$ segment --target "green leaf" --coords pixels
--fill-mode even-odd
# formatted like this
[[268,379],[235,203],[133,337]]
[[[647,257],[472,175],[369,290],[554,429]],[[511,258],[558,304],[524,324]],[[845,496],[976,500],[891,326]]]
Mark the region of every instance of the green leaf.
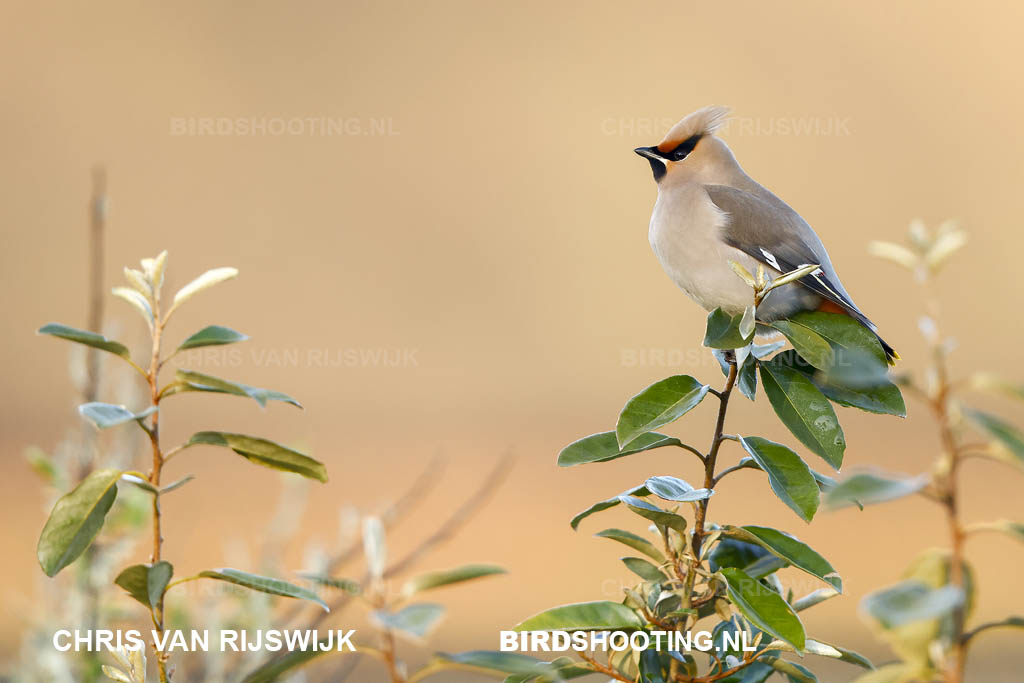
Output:
[[760,364],[762,385],[776,414],[793,435],[810,450],[820,456],[836,470],[841,467],[846,444],[842,429],[831,405],[822,393],[804,374],[774,359]]
[[971,524],[967,530],[969,532],[984,531],[997,531],[1005,534],[1018,541],[1024,542],[1024,523],[1004,519],[990,522],[982,522]]
[[805,645],[805,631],[800,619],[781,596],[737,568],[722,568],[719,573],[727,582],[729,599],[743,615],[756,627],[793,647],[798,652],[803,652]]
[[111,293],[121,299],[126,301],[142,315],[150,330],[153,330],[154,319],[153,312],[148,298],[136,290],[124,287],[114,287]]
[[779,320],[771,323],[771,327],[782,333],[790,342],[801,358],[814,367],[827,372],[834,363],[834,353],[829,342],[810,328],[790,320]]
[[644,485],[635,487],[612,498],[598,502],[574,516],[570,523],[573,530],[577,529],[580,522],[587,517],[591,515],[618,505],[621,503],[621,497],[625,495],[637,496],[640,497],[650,495],[650,493]]
[[558,456],[558,466],[566,467],[595,462],[603,462],[666,446],[678,446],[682,443],[676,438],[656,433],[645,434],[635,438],[625,450],[619,448],[615,431],[608,431],[587,436],[565,447]]
[[773,360],[778,363],[788,366],[806,375],[825,396],[835,403],[845,407],[851,407],[877,414],[886,414],[902,417],[906,417],[906,406],[899,388],[884,376],[867,383],[859,383],[854,386],[845,386],[835,382],[835,377],[827,377],[802,360],[794,351],[789,350],[779,354]]
[[812,474],[816,481],[821,492],[828,492],[837,486],[837,480],[814,470],[811,470]]
[[123,406],[97,402],[91,402],[80,405],[78,410],[82,416],[88,419],[99,429],[103,429],[133,421],[140,421],[157,411],[158,406],[151,406],[138,413],[134,413]]
[[363,517],[362,528],[363,553],[370,576],[374,580],[382,580],[387,564],[387,541],[384,526],[380,517],[374,516]]
[[95,471],[89,475],[70,492],[56,502],[42,531],[37,546],[37,559],[46,576],[52,577],[82,554],[89,546],[102,527],[106,515],[115,500],[117,492],[116,483],[123,473],[119,470],[106,469]]
[[371,619],[378,627],[397,631],[415,639],[422,639],[435,627],[445,611],[442,605],[430,603],[416,603],[407,606],[395,612],[390,612],[383,610],[376,610],[370,613]]
[[[804,654],[820,656],[838,660],[869,670],[874,668],[870,661],[865,657],[854,651],[817,640],[807,638],[805,645]],[[781,641],[774,641],[762,646],[768,650],[795,651],[792,647]]]
[[760,437],[740,437],[741,445],[767,475],[772,489],[780,499],[803,519],[809,522],[813,517],[819,505],[819,489],[816,480],[808,467],[797,454],[785,446]]
[[790,535],[772,528],[752,525],[737,527],[726,525],[724,529],[724,536],[759,545],[790,564],[818,578],[834,587],[837,591],[842,592],[842,580],[830,563],[823,557],[807,545]]
[[307,589],[283,580],[249,573],[229,568],[214,569],[199,572],[198,577],[214,579],[234,584],[253,590],[269,594],[309,601],[318,604],[326,611],[330,611],[326,603],[315,593]]
[[531,617],[514,627],[515,631],[555,631],[635,630],[644,628],[644,620],[633,610],[620,603],[605,601],[569,604],[546,610]]
[[42,449],[36,446],[28,446],[25,450],[24,455],[29,465],[35,473],[49,485],[54,485],[58,480],[61,475],[50,455]]
[[[810,471],[816,482],[820,491],[824,493],[834,488],[837,484],[837,480],[829,476],[823,474],[815,470],[811,469]],[[746,456],[741,459],[737,465],[737,469],[750,469],[761,470],[761,467],[750,456]]]
[[737,540],[724,535],[719,540],[708,555],[709,566],[712,572],[716,572],[725,566],[743,570],[754,578],[760,578],[757,572],[752,571],[752,568],[769,565],[764,560],[769,559],[773,560],[770,573],[785,567],[786,563],[773,555],[761,545]]
[[892,476],[880,473],[862,472],[845,478],[825,494],[824,503],[831,510],[853,505],[862,506],[890,501],[916,493],[927,485],[929,479],[925,476],[909,478]]
[[683,480],[672,476],[656,476],[647,479],[644,486],[651,493],[665,500],[680,502],[694,502],[710,498],[714,491],[709,489],[696,489]]
[[743,318],[743,313],[731,316],[718,308],[709,314],[707,321],[706,335],[703,344],[706,347],[714,349],[735,349],[745,346],[751,342],[753,335],[744,336],[740,331],[740,324]]
[[768,663],[772,668],[784,674],[791,683],[818,683],[818,680],[814,673],[802,666],[794,662],[780,658],[766,658],[764,661]]
[[785,346],[785,340],[777,340],[779,341],[770,342],[762,345],[754,344],[751,345],[751,353],[757,360],[763,360],[776,351],[777,351]]
[[665,563],[665,556],[653,543],[642,537],[627,531],[615,528],[609,528],[595,534],[596,537],[605,538],[617,541],[630,547],[644,554],[653,559],[659,564]]
[[642,499],[630,496],[622,496],[621,500],[629,509],[640,516],[653,522],[657,525],[674,529],[681,534],[685,532],[687,523],[685,518],[677,514],[662,509],[649,503]]
[[169,562],[162,561],[152,564],[137,564],[126,568],[115,578],[115,584],[126,590],[130,596],[149,609],[156,609],[173,574],[173,567]]
[[159,489],[151,484],[147,479],[131,474],[123,473],[121,479],[150,494],[158,494],[160,493]]
[[259,438],[238,434],[223,432],[205,431],[194,434],[185,445],[189,447],[201,444],[227,447],[251,461],[271,468],[295,473],[324,482],[328,481],[325,465],[301,453],[271,441]]
[[868,670],[875,668],[869,659],[857,652],[843,647],[817,640],[808,640],[805,652],[806,653],[838,659],[840,661]]
[[666,683],[662,657],[664,656],[666,661],[670,661],[667,655],[661,655],[655,649],[648,649],[639,652],[639,670],[641,683]]
[[872,413],[906,417],[906,405],[899,387],[895,384],[888,381],[868,387],[856,388],[845,387],[834,384],[812,380],[825,396],[838,405],[855,408]]
[[792,602],[791,605],[796,613],[810,608],[840,594],[839,592],[831,588],[825,588],[814,591],[807,595]]
[[1018,383],[1007,379],[996,373],[984,372],[979,372],[973,374],[970,378],[970,387],[976,390],[997,393],[1012,398],[1020,400],[1024,400],[1024,384]]
[[890,629],[917,621],[933,619],[949,613],[963,602],[964,595],[962,590],[951,585],[938,588],[932,588],[919,580],[906,580],[866,596],[861,603],[862,608],[885,628]]
[[165,321],[182,304],[197,293],[226,280],[234,278],[238,275],[237,269],[230,267],[220,267],[205,272],[180,289],[175,295],[170,309],[165,316]]
[[757,369],[758,361],[752,352],[743,359],[742,365],[739,368],[736,382],[736,386],[745,397],[752,401],[756,399],[757,379]]
[[1024,435],[1013,425],[993,415],[983,412],[965,409],[963,414],[1000,444],[1023,465],[1024,463]]
[[191,349],[210,346],[216,346],[230,344],[249,340],[248,336],[226,327],[215,325],[210,325],[200,330],[189,337],[180,344],[175,353]]
[[162,487],[159,492],[162,495],[169,493],[183,486],[191,481],[195,478],[194,475],[186,475],[186,476],[167,485]]
[[114,667],[106,665],[101,665],[101,671],[107,678],[116,682],[117,683],[133,683],[133,680],[125,673]]
[[654,383],[628,401],[619,416],[616,427],[617,442],[620,448],[624,448],[639,437],[649,432],[679,419],[702,401],[710,388],[688,375],[677,375]]
[[620,559],[630,571],[639,576],[646,581],[657,583],[668,581],[668,577],[657,567],[646,560],[639,558],[625,557]]
[[320,585],[341,590],[352,595],[360,595],[364,592],[359,582],[351,579],[329,577],[316,574],[300,573],[301,577]]
[[885,353],[877,337],[861,323],[844,314],[820,312],[805,312],[796,315],[789,319],[790,323],[804,327],[828,341],[837,351],[841,350],[854,353],[864,351],[870,354],[882,364],[887,364]]
[[301,404],[293,398],[284,393],[255,387],[194,371],[179,369],[176,373],[176,381],[166,395],[188,391],[221,393],[252,398],[265,408],[267,401],[275,400],[290,404],[297,407],[302,408]]
[[36,333],[41,334],[46,334],[85,345],[112,353],[126,359],[130,359],[130,353],[127,347],[117,341],[109,340],[105,336],[91,332],[77,329],[56,323],[50,323],[40,328]]
[[443,586],[467,581],[483,577],[507,573],[505,569],[492,565],[470,564],[452,569],[426,573],[409,580],[403,587],[402,591],[404,595],[409,595]]

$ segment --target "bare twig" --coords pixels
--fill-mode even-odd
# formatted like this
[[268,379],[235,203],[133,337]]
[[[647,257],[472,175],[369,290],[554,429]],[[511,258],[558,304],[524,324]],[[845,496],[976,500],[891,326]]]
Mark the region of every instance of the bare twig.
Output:
[[[96,333],[102,333],[105,299],[103,274],[104,262],[104,240],[107,206],[105,169],[98,167],[93,170],[92,186],[92,196],[90,200],[90,229],[89,250],[90,256],[89,279],[89,297],[86,329]],[[99,380],[100,350],[90,348],[87,353],[87,371],[84,395],[85,402],[96,401],[98,396]]]
[[400,574],[411,566],[424,555],[453,537],[489,499],[495,488],[499,486],[511,469],[514,460],[510,457],[505,457],[500,460],[473,494],[431,535],[425,539],[403,558],[385,570],[384,579]]
[[[378,515],[385,530],[389,530],[418,505],[437,484],[445,468],[445,460],[438,456],[431,460],[402,495],[395,499]],[[362,539],[356,538],[343,549],[330,558],[326,565],[326,574],[331,577],[343,566],[361,555],[363,548]],[[300,603],[294,605],[282,618],[282,623],[291,623],[306,611],[306,605]]]
[[[412,567],[422,557],[457,534],[489,500],[494,489],[498,487],[507,476],[513,464],[511,456],[500,460],[472,494],[429,536],[424,539],[400,559],[388,566],[382,574],[381,579],[393,578]],[[437,476],[435,467],[428,467],[416,480],[408,492],[390,505],[382,516],[386,525],[394,523],[418,502],[428,488],[432,488]],[[331,613],[319,611],[306,622],[303,628],[314,629],[329,616],[336,615],[350,603],[354,596],[346,593],[330,604]],[[347,549],[336,557],[332,564],[339,566],[362,552],[362,543],[354,550]],[[348,668],[338,680],[349,675],[356,666],[354,662],[345,664]],[[396,662],[392,661],[388,665],[393,681],[397,671]],[[371,578],[368,573],[362,576],[360,584],[366,584]]]
[[[380,513],[379,517],[385,530],[390,529],[421,502],[439,481],[444,471],[446,462],[444,458],[438,456],[433,458],[403,494],[397,498]],[[363,546],[361,540],[351,544],[328,562],[327,569],[329,575],[361,554]]]

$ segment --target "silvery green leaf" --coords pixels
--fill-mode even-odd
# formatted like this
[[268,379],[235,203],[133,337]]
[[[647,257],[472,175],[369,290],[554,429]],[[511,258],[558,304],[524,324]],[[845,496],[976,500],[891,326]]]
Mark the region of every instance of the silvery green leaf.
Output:
[[382,521],[378,518],[373,516],[363,519],[363,536],[364,552],[370,574],[375,579],[381,579],[386,567],[387,552]]

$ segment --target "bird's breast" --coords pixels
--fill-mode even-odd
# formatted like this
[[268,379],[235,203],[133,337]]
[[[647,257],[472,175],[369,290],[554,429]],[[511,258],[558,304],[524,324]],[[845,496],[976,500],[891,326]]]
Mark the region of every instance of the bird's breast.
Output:
[[720,237],[720,229],[728,217],[713,204],[705,191],[699,185],[660,192],[652,214],[649,230],[650,244],[663,268],[674,283],[705,309],[710,311],[720,307],[731,313],[740,312],[753,302],[752,289],[737,276],[729,264],[730,260],[739,262],[753,272],[757,270],[757,262],[746,254],[726,244]]

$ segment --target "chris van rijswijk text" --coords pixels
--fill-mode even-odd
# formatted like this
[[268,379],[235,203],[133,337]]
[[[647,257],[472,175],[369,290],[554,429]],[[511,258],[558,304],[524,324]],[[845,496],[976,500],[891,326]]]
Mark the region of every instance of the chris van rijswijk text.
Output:
[[[317,651],[356,651],[356,647],[351,640],[356,630],[273,630],[222,630],[214,632],[214,639],[209,630],[168,630],[161,634],[156,631],[149,631],[148,639],[164,652],[195,652],[215,650],[240,652]],[[58,652],[115,650],[121,649],[134,650],[146,647],[146,638],[140,630],[64,630],[55,631],[52,641],[53,646]]]

